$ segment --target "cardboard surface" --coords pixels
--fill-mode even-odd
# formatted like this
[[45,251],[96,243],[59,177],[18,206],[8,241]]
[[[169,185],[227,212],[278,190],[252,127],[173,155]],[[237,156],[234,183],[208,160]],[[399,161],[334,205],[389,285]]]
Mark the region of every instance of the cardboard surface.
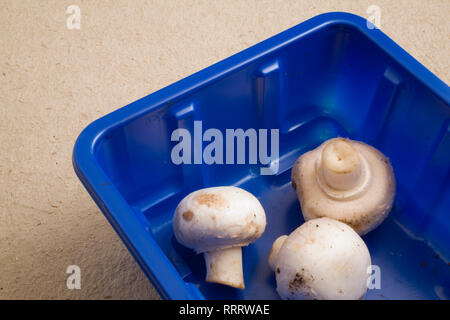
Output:
[[[449,58],[450,46],[450,4],[449,0],[375,1],[172,1],[67,1],[1,0],[0,5],[0,171],[0,299],[156,299],[158,295],[76,177],[72,169],[71,156],[74,141],[83,128],[95,119],[142,97],[318,14],[331,11],[345,11],[369,17],[368,6],[375,4],[381,8],[381,29],[446,83],[450,80]],[[81,270],[81,290],[68,290],[66,268],[77,264]],[[67,29],[67,7],[74,4],[81,8],[81,29]]]

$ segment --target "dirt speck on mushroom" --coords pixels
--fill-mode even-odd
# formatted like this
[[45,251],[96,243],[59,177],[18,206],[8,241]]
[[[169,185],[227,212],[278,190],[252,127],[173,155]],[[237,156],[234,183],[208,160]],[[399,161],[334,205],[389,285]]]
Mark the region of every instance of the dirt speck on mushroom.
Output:
[[187,221],[191,221],[194,216],[193,212],[189,210],[187,211],[185,211],[182,215],[183,219]]
[[297,272],[295,276],[289,283],[289,289],[292,290],[296,291],[301,288],[304,284],[304,280],[302,276],[298,273]]
[[227,201],[222,197],[218,194],[212,193],[205,193],[197,196],[196,200],[198,204],[202,205],[206,205],[208,207],[214,206],[219,208],[227,205]]

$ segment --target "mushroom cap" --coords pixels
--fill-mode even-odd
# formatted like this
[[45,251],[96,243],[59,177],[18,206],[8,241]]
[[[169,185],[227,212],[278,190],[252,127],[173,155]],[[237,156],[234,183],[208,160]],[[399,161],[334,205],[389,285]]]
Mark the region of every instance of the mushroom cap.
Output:
[[261,236],[265,229],[266,223],[265,211],[257,198],[250,193],[240,188],[230,186],[225,187],[215,187],[198,190],[186,196],[179,204],[176,209],[173,222],[173,228],[176,239],[183,245],[193,249],[198,253],[231,247],[246,246],[254,241]]
[[368,268],[371,264],[371,258],[367,247],[359,235],[349,226],[339,221],[327,218],[319,218],[306,222],[291,233],[284,242],[278,254],[275,272],[278,292],[282,299],[361,299],[367,291]]
[[[304,154],[295,162],[292,172],[292,184],[297,193],[305,220],[323,217],[328,217],[349,224],[358,234],[363,235],[377,227],[389,215],[395,195],[396,184],[393,170],[388,159],[378,150],[362,142],[339,138],[335,138],[324,142],[317,148]],[[363,186],[350,191],[346,193],[327,186],[324,192],[324,183],[322,182],[316,166],[321,159],[323,150],[332,141],[344,141],[348,143],[355,149],[362,160],[366,173],[370,177]],[[350,166],[354,163],[354,159],[350,160]]]

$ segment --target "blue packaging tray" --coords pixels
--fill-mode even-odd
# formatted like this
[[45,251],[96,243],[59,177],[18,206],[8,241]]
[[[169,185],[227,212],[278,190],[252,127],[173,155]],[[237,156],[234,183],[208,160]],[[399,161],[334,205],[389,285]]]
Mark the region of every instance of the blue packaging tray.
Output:
[[[391,159],[397,180],[397,194],[393,209],[388,219],[378,228],[364,237],[372,256],[372,262],[381,268],[381,289],[369,290],[365,299],[448,299],[450,295],[450,130],[449,87],[430,72],[379,30],[368,28],[364,18],[346,13],[327,13],[315,17],[199,72],[145,97],[93,122],[80,135],[75,145],[73,159],[75,171],[90,194],[163,298],[174,299],[278,299],[274,275],[268,267],[267,258],[272,242],[280,235],[289,233],[303,223],[299,204],[290,183],[291,168],[296,158],[332,137],[341,136],[364,141],[378,148]],[[178,244],[172,233],[172,219],[175,207],[184,196],[196,189],[221,185],[236,185],[256,195],[266,209],[267,227],[262,237],[253,244],[242,249],[246,289],[242,290],[204,282],[205,268],[202,256]],[[171,160],[171,149],[177,142],[171,142],[171,133],[178,128],[193,129],[194,120],[202,120],[203,129],[216,128],[224,133],[226,128],[278,128],[280,133],[279,170],[276,175],[259,175],[259,165],[174,165]]]

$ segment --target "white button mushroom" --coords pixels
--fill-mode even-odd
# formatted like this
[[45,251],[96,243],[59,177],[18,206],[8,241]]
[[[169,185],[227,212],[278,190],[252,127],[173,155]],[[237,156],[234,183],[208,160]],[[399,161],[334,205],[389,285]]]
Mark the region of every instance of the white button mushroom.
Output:
[[297,193],[305,220],[323,217],[329,217],[347,223],[361,235],[363,235],[377,227],[387,216],[391,209],[395,194],[395,179],[393,171],[388,159],[376,149],[364,143],[341,138],[336,138],[324,142],[317,148],[302,155],[295,163],[292,172],[292,184]]
[[288,236],[282,236],[275,241],[269,256],[269,264],[276,275],[277,291],[282,299],[361,299],[367,291],[367,282],[368,276],[367,269],[371,264],[371,258],[367,247],[359,235],[349,226],[339,221],[327,218],[311,219],[299,227]]
[[198,190],[188,195],[180,202],[176,209],[173,222],[173,228],[176,239],[185,246],[194,249],[198,254],[203,252],[207,270],[206,281],[218,283],[238,288],[244,289],[241,247],[252,243],[262,235],[265,229],[266,223],[265,211],[257,198],[245,190],[235,187],[214,187]]

